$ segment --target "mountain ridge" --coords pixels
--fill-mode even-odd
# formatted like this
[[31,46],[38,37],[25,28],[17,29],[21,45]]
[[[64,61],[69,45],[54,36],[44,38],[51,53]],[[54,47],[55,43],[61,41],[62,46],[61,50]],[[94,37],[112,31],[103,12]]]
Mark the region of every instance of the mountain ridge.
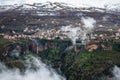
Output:
[[81,11],[96,12],[102,12],[113,13],[117,13],[115,12],[119,13],[120,12],[119,5],[119,4],[114,5],[111,7],[112,6],[107,6],[106,4],[105,8],[93,7],[77,7],[73,5],[64,3],[60,2],[62,3],[56,2],[51,3],[53,2],[47,2],[45,3],[40,3],[26,4],[19,5],[15,4],[16,5],[1,5],[0,8],[0,12],[12,11],[16,10],[14,11],[20,11],[20,10],[24,12],[25,11],[33,10],[36,11],[34,10],[39,11],[41,10],[42,12],[42,10],[45,11],[55,11],[62,10],[66,10],[73,11],[71,10]]

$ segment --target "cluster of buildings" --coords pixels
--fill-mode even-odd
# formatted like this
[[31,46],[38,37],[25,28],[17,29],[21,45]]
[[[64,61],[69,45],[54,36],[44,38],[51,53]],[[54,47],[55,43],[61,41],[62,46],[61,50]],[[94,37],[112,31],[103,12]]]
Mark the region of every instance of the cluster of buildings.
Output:
[[3,38],[8,39],[12,39],[23,38],[34,39],[35,38],[46,39],[50,40],[58,38],[61,39],[65,39],[69,38],[65,35],[63,35],[61,30],[59,29],[37,29],[35,30],[24,30],[24,32],[22,33],[16,33],[13,31],[15,33],[7,34],[9,33],[4,33],[0,34]]
[[[14,30],[13,33],[10,34],[6,33],[1,33],[0,36],[1,36],[6,39],[12,39],[23,38],[34,39],[35,38],[46,39],[50,40],[55,39],[60,39],[64,40],[65,39],[69,39],[67,35],[63,34],[63,31],[60,29],[39,29],[31,30],[27,29],[22,33],[16,33]],[[86,35],[88,36],[90,40],[94,40],[99,39],[105,40],[114,39],[119,40],[120,38],[120,28],[119,30],[115,32],[104,33],[100,32],[102,33],[97,33],[97,32]],[[65,32],[68,33],[70,32]],[[113,34],[108,34],[111,33]],[[32,34],[29,34],[30,33]]]
[[[6,33],[1,33],[0,36],[3,38],[12,40],[21,38],[28,39],[32,39],[37,38],[51,40],[58,39],[65,40],[70,38],[66,35],[62,33],[69,33],[69,31],[67,32],[65,32],[60,29],[54,29],[56,28],[52,29],[39,29],[31,30],[27,28],[28,29],[25,29],[23,33],[16,33],[14,30],[13,33],[10,34]],[[92,51],[96,50],[101,47],[103,48],[101,49],[108,50],[112,50],[112,46],[110,45],[106,45],[103,43],[99,44],[101,43],[99,43],[101,39],[103,41],[114,40],[118,40],[119,42],[120,38],[120,29],[114,32],[109,32],[111,31],[107,32],[103,33],[105,32],[96,32],[89,34],[87,34],[87,35],[91,41],[90,43],[85,46],[85,49],[89,50],[87,51]],[[53,44],[45,44],[45,46],[41,46],[37,47],[36,46],[35,44],[30,45],[32,46],[32,50],[34,51],[38,51],[36,50],[41,51],[45,50],[49,47],[53,48],[56,46]],[[30,33],[32,34],[29,34]],[[76,50],[77,52],[77,49]]]
[[103,33],[91,33],[90,35],[90,39],[93,39],[91,40],[96,39],[100,39],[105,40],[114,39],[119,40],[120,38],[120,32],[115,32],[111,34]]

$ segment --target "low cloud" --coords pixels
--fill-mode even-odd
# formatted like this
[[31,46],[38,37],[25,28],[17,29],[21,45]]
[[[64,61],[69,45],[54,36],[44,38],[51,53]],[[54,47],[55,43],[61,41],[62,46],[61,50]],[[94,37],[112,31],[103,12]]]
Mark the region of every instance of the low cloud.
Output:
[[25,63],[26,68],[27,67],[25,71],[24,72],[20,72],[20,70],[18,69],[8,69],[4,64],[0,63],[0,80],[66,80],[65,78],[59,75],[54,71],[56,70],[54,70],[50,67],[41,62],[40,59],[33,57],[29,56],[31,57],[27,57],[27,59]]
[[94,28],[95,23],[96,25],[96,20],[92,18],[88,17],[82,17],[81,21],[83,25],[81,26],[75,27],[74,25],[62,26],[61,30],[63,31],[63,34],[67,35],[72,41],[73,45],[77,44],[76,43],[76,40],[79,39],[80,39],[83,45],[86,45],[87,42],[89,42],[89,36],[88,38],[87,34],[91,33]]

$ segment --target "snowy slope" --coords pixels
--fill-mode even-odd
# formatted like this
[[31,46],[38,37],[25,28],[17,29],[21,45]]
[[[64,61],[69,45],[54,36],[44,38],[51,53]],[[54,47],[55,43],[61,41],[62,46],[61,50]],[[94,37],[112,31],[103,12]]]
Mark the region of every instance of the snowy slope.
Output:
[[20,11],[21,9],[21,12],[27,12],[25,11],[29,12],[29,10],[33,10],[34,12],[35,14],[35,12],[40,15],[40,14],[42,15],[46,14],[44,15],[55,15],[57,14],[51,11],[60,11],[60,10],[64,11],[68,10],[66,11],[75,11],[73,10],[77,11],[81,11],[92,12],[106,12],[104,11],[111,12],[120,12],[120,7],[119,3],[117,4],[113,4],[105,5],[104,8],[94,7],[89,6],[91,5],[84,4],[80,5],[81,7],[76,6],[78,7],[75,6],[77,5],[69,4],[70,3],[66,4],[68,3],[58,2],[48,2],[44,3],[37,3],[29,4],[15,5],[1,5],[0,8],[0,12],[11,10],[17,10],[15,11],[19,10]]

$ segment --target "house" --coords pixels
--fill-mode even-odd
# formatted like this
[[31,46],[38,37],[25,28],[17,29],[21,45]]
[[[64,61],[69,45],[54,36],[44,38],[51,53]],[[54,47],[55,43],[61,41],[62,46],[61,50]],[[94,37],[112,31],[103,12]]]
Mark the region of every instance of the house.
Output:
[[97,44],[88,44],[90,45],[86,45],[86,49],[91,52],[95,50],[97,50],[98,46]]

